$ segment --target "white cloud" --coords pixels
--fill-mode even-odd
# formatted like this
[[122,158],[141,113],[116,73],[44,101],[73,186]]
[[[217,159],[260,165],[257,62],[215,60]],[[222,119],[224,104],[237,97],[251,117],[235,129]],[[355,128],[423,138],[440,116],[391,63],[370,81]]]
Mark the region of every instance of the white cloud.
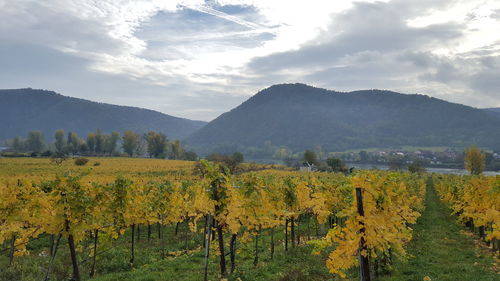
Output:
[[[432,0],[336,1],[312,0],[308,1],[268,0],[99,0],[15,0],[0,0],[0,44],[39,46],[43,48],[50,48],[85,61],[80,70],[95,74],[118,76],[136,83],[151,85],[150,95],[156,91],[156,96],[152,97],[150,107],[141,100],[141,105],[152,108],[157,107],[154,98],[167,101],[175,96],[178,103],[194,92],[200,100],[206,100],[206,106],[196,105],[197,110],[189,110],[188,105],[178,105],[182,116],[206,119],[213,118],[224,109],[212,105],[216,97],[231,96],[231,105],[264,87],[281,82],[305,82],[327,87],[342,86],[342,91],[374,86],[411,92],[424,91],[430,94],[479,106],[500,105],[495,93],[500,93],[500,86],[489,76],[499,65],[496,59],[487,59],[500,56],[500,2],[493,0],[436,1]],[[436,61],[419,66],[397,59],[412,52],[430,55]],[[63,93],[84,96],[84,90],[75,83],[75,87],[64,82]],[[437,62],[444,62],[453,66],[453,79],[444,80],[443,65]],[[341,82],[333,80],[328,73],[350,78]],[[385,62],[395,70],[387,73],[379,69]],[[204,91],[221,93],[207,98],[202,95]],[[59,88],[55,78],[53,87],[43,83],[48,88]],[[116,93],[116,99],[129,89],[123,89],[122,93]],[[487,72],[488,63],[494,66]],[[112,95],[105,100],[113,102]]]
[[[22,14],[33,20],[25,23],[24,30],[38,29],[51,35],[40,42],[60,50],[95,59],[96,63],[90,68],[94,70],[126,74],[133,77],[148,76],[153,72],[165,75],[166,78],[176,74],[188,77],[194,82],[223,83],[225,79],[215,79],[208,76],[216,74],[238,73],[239,69],[255,57],[269,55],[273,53],[299,49],[302,44],[315,38],[329,24],[331,14],[341,12],[350,7],[352,1],[221,1],[215,1],[218,7],[229,5],[239,5],[254,8],[259,14],[259,22],[253,22],[219,11],[202,1],[153,1],[131,1],[127,0],[117,1],[69,1],[65,0],[33,1],[26,0],[3,5],[11,8],[6,10],[10,25],[4,29],[16,28],[14,19]],[[200,49],[194,44],[190,46],[177,46],[177,50],[185,54],[182,58],[152,61],[139,58],[141,53],[147,51],[147,42],[136,36],[137,30],[160,12],[175,12],[183,9],[190,9],[217,17],[237,24],[249,29],[240,34],[273,33],[274,38],[260,42],[257,46],[249,48],[240,47],[235,41],[233,45],[226,45],[221,48],[218,44],[206,45]],[[79,22],[84,29],[86,25],[89,29],[79,32],[93,35],[103,41],[106,35],[114,48],[104,49],[78,40],[89,40],[77,33],[75,38],[68,34],[66,38],[58,38],[56,33],[68,26],[57,26],[66,23],[56,20],[61,15],[70,22]],[[234,34],[218,34],[212,36],[230,36]],[[96,31],[95,26],[101,27]]]
[[418,16],[407,21],[409,26],[416,27],[424,27],[436,24],[451,22],[461,23],[465,25],[464,36],[457,46],[442,48],[444,47],[435,46],[433,53],[450,56],[467,52],[490,45],[499,39],[500,35],[500,21],[492,17],[500,7],[500,2],[493,0],[486,1],[482,0],[470,0],[466,1],[455,1],[444,10],[431,10],[427,15]]

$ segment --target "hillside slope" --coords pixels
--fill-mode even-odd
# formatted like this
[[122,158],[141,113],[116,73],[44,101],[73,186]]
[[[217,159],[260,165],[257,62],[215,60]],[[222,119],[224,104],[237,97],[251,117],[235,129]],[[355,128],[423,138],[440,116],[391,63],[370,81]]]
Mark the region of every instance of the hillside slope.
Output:
[[252,146],[262,146],[265,142],[278,146],[285,146],[294,150],[301,150],[321,145],[324,151],[338,151],[348,149],[376,147],[392,147],[405,145],[424,146],[462,146],[473,144],[494,148],[500,147],[500,118],[482,110],[421,95],[407,95],[388,91],[368,90],[343,93],[313,87],[302,84],[284,84],[272,86],[261,91],[236,108],[223,114],[189,137],[186,142],[200,152],[221,151]]
[[500,117],[500,108],[485,108],[487,109],[483,109],[490,113]]
[[85,136],[90,132],[99,128],[104,132],[132,130],[139,133],[143,133],[151,130],[163,132],[170,138],[183,138],[197,130],[206,124],[205,122],[191,120],[170,116],[156,111],[133,107],[121,106],[94,102],[86,100],[64,96],[51,91],[28,89],[16,89],[12,90],[0,90],[0,141],[18,136],[25,136],[29,131],[36,130],[42,131],[47,139],[51,139],[55,130],[60,129],[76,132],[81,136]]

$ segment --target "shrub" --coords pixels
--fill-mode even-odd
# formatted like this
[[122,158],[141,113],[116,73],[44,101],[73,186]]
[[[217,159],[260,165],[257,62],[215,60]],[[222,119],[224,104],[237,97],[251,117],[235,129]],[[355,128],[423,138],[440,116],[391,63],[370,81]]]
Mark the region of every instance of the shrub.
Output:
[[63,153],[57,152],[53,154],[50,159],[51,163],[59,165],[63,163],[63,162],[67,160],[66,156]]
[[422,162],[417,160],[416,160],[408,166],[408,171],[412,173],[425,173],[426,171],[425,167],[424,167]]
[[74,165],[82,166],[86,164],[86,163],[90,160],[86,158],[78,158],[76,159],[75,159],[74,163],[76,164]]

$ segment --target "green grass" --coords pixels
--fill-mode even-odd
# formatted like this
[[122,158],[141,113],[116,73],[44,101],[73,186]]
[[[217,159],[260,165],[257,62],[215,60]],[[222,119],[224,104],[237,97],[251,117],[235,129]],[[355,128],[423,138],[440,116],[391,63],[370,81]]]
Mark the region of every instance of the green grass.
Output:
[[[252,263],[253,259],[246,257],[238,257],[236,270],[233,274],[228,276],[227,280],[257,280],[261,281],[270,280],[280,280],[284,281],[301,280],[332,280],[333,276],[328,273],[321,257],[311,255],[309,247],[302,247],[289,252],[288,254],[281,252],[276,255],[272,262],[266,253],[262,253],[261,261],[258,266],[254,267]],[[104,275],[96,279],[96,281],[111,281],[138,280],[142,281],[171,280],[195,281],[203,279],[203,255],[200,253],[193,254],[165,260],[149,265],[147,265],[132,271]],[[210,259],[209,274],[209,280],[220,280],[217,256]]]
[[409,246],[409,253],[414,257],[405,262],[398,261],[394,266],[395,271],[389,275],[379,279],[385,281],[422,281],[425,276],[429,276],[432,280],[447,281],[489,281],[500,280],[500,275],[495,273],[492,268],[493,259],[491,254],[474,246],[474,237],[463,234],[466,229],[456,224],[455,216],[450,215],[450,211],[438,198],[430,182],[426,199],[427,207],[415,227],[413,240]]
[[[190,251],[177,257],[170,256],[163,259],[161,255],[161,244],[157,237],[156,226],[153,226],[152,239],[149,243],[146,238],[147,228],[143,226],[141,230],[142,241],[136,243],[135,262],[133,266],[129,265],[130,251],[130,230],[117,240],[107,241],[104,237],[100,238],[99,254],[97,258],[97,276],[96,281],[127,280],[181,280],[186,281],[203,279],[203,262],[202,235],[190,233],[186,245],[184,237],[186,229],[186,224],[182,223],[179,228],[179,235],[174,235],[175,225],[164,227],[165,244],[166,252],[172,251],[181,252],[186,248]],[[238,238],[237,244],[236,269],[232,275],[228,276],[228,280],[278,280],[284,281],[301,280],[319,281],[324,280],[332,280],[333,276],[329,274],[325,266],[325,256],[316,256],[311,254],[312,250],[311,246],[305,245],[292,249],[291,242],[289,252],[285,253],[283,244],[284,236],[282,229],[275,229],[275,254],[274,259],[270,259],[270,236],[268,231],[263,231],[259,239],[259,262],[257,266],[253,266],[254,256],[254,244],[252,239],[244,243]],[[27,246],[32,254],[28,256],[15,258],[13,266],[8,266],[8,259],[6,254],[0,255],[0,281],[15,280],[29,281],[42,280],[48,265],[49,257],[40,257],[39,254],[47,251],[49,244],[49,235],[44,235],[40,239],[34,240]],[[66,240],[62,238],[51,276],[51,280],[71,280],[71,264]],[[92,241],[88,239],[82,243],[84,247],[79,249],[80,271],[83,280],[89,280],[90,258],[88,250]],[[218,250],[216,244],[212,244],[209,266],[209,280],[220,280]],[[300,226],[302,241],[307,235],[307,225],[304,221]],[[314,225],[311,221],[309,231],[312,236],[315,232]],[[225,235],[226,254],[228,250],[229,235]],[[230,268],[229,255],[227,257],[228,272]]]
[[[425,276],[429,276],[432,280],[448,281],[479,281],[500,280],[500,276],[491,269],[493,261],[490,253],[486,250],[475,247],[474,236],[462,234],[468,230],[457,224],[449,209],[440,202],[430,182],[426,199],[427,207],[414,229],[414,239],[409,246],[409,252],[413,257],[406,261],[395,261],[394,270],[390,275],[382,276],[375,280],[388,281],[421,281]],[[308,246],[299,248],[288,254],[279,249],[276,258],[271,262],[265,247],[261,248],[261,263],[255,268],[252,263],[253,259],[251,245],[242,248],[242,252],[247,253],[238,256],[236,273],[228,277],[228,280],[270,280],[339,280],[328,273],[324,264],[325,256],[313,256]],[[199,280],[202,275],[202,255],[201,253],[164,261],[130,272],[102,276],[98,281],[129,280]],[[219,280],[217,257],[212,257],[210,265],[210,280]],[[356,280],[356,269],[351,271],[350,280]]]
[[[285,253],[283,244],[284,238],[284,232],[276,230],[275,235],[275,254],[272,260],[270,256],[270,235],[266,231],[262,233],[259,239],[259,265],[254,266],[254,239],[244,243],[240,240],[237,241],[236,269],[234,273],[225,277],[230,281],[243,280],[255,280],[263,281],[272,280],[289,281],[308,280],[312,281],[335,280],[326,268],[325,263],[326,256],[311,255],[312,247],[307,245],[294,248],[289,244],[289,251]],[[95,281],[111,281],[136,280],[145,281],[170,280],[197,281],[203,279],[203,265],[204,260],[203,251],[199,250],[188,254],[142,264],[130,271],[106,274],[98,277]],[[213,244],[211,250],[209,265],[209,280],[220,280],[218,248]],[[301,228],[302,239],[307,238],[305,222]],[[229,255],[226,257],[227,269],[230,269]],[[229,236],[225,236],[225,243],[229,243]],[[310,231],[314,232],[312,224]],[[230,250],[226,247],[226,253]]]

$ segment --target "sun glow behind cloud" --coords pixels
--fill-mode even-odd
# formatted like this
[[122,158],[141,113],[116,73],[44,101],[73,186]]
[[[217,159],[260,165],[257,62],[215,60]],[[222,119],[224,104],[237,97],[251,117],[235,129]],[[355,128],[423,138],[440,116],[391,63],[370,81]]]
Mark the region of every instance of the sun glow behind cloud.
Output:
[[[328,26],[332,14],[341,12],[350,7],[352,1],[310,1],[306,2],[296,1],[229,1],[225,0],[208,4],[203,1],[168,1],[169,5],[163,6],[164,1],[154,2],[145,2],[141,5],[135,3],[130,7],[121,3],[113,6],[105,5],[97,10],[105,10],[99,15],[104,15],[111,28],[109,35],[114,38],[122,41],[127,51],[120,56],[106,54],[92,67],[96,70],[109,71],[115,73],[130,73],[131,68],[137,70],[132,72],[134,76],[141,74],[146,77],[150,77],[154,73],[158,73],[162,76],[171,76],[180,75],[198,83],[217,83],[226,84],[230,82],[222,76],[229,75],[240,75],[242,67],[254,58],[280,52],[299,49],[301,45],[313,39]],[[142,39],[135,34],[142,24],[147,25],[147,21],[159,13],[164,12],[176,13],[186,9],[206,14],[224,21],[237,25],[244,29],[236,34],[232,31],[219,31],[215,28],[208,36],[212,36],[211,40],[201,45],[194,40],[207,35],[206,31],[198,32],[191,32],[191,45],[171,43],[182,56],[172,59],[160,59],[154,60],[142,59],[140,54],[148,49],[148,42]],[[261,34],[270,34],[271,36],[251,47],[241,47],[236,40],[230,44],[219,45],[216,41],[237,35],[241,37],[258,35]],[[244,19],[244,15],[231,15],[216,9],[227,6],[238,6],[252,8],[255,13],[253,21]],[[193,31],[198,27],[192,25]],[[123,17],[123,10],[127,11]]]

